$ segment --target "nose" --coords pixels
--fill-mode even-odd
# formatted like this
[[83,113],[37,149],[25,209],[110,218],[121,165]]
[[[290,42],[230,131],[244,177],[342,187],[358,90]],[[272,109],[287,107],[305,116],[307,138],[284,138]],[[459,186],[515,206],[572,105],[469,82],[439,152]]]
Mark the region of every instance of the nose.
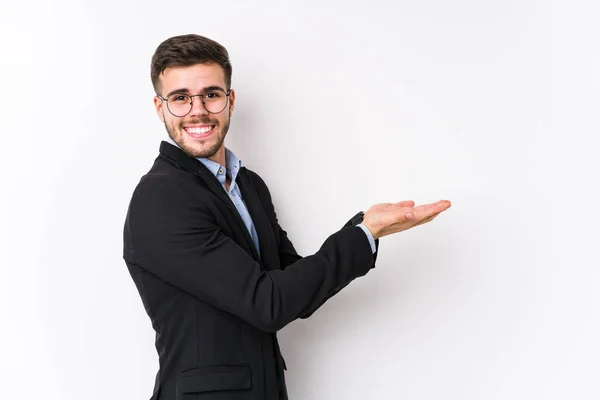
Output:
[[196,116],[205,115],[208,113],[203,104],[201,95],[191,96],[192,106],[190,113],[191,116]]

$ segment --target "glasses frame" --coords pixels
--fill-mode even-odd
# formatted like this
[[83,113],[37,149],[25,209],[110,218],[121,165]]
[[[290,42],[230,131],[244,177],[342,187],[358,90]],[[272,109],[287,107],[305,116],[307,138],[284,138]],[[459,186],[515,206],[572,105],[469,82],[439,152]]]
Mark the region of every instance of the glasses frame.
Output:
[[[182,115],[178,115],[174,113],[170,110],[168,98],[163,98],[160,94],[156,93],[157,97],[161,98],[161,101],[166,102],[168,111],[175,117],[180,118],[187,116],[191,112],[193,108],[193,97],[200,97],[203,107],[208,113],[213,114],[219,114],[227,107],[232,89],[225,91],[221,89],[211,89],[207,91],[199,94],[192,95],[185,93],[175,93],[170,96],[177,95],[184,95],[190,97],[190,109],[186,114]],[[212,112],[207,109],[205,102],[205,97],[209,92],[220,91],[224,93],[227,99],[223,109],[218,112]]]

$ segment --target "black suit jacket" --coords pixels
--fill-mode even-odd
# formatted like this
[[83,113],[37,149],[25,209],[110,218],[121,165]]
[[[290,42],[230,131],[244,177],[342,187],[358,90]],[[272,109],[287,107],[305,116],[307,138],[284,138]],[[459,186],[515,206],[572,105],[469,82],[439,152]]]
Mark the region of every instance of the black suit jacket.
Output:
[[159,154],[152,167],[135,188],[129,207],[124,228],[124,259],[155,330],[159,364],[152,400],[231,399],[274,400],[287,399],[284,377],[285,363],[280,353],[275,332],[295,319],[308,317],[330,297],[356,278],[365,275],[374,265],[376,258],[363,231],[351,222],[329,237],[315,254],[304,258],[299,255],[278,222],[267,186],[257,174],[243,167],[239,171],[237,181],[259,237],[260,257],[254,246],[248,231],[234,205],[218,180],[203,164],[167,142],[162,142]]

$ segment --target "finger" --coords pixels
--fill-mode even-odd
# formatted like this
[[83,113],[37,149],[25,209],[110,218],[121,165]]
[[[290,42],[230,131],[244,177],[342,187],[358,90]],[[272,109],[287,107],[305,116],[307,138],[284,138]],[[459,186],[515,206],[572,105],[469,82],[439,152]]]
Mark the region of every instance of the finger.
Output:
[[419,219],[423,219],[427,218],[432,215],[439,213],[446,210],[446,209],[450,208],[451,204],[448,200],[442,200],[435,203],[428,204],[420,206],[414,208],[415,214]]
[[406,206],[400,208],[408,208],[405,210],[401,210],[401,214],[398,216],[397,223],[417,223],[441,212],[450,207],[450,202],[446,200],[442,200],[434,203],[414,207],[414,201],[410,200],[395,203],[399,205],[404,203]]
[[439,214],[435,214],[416,223],[413,226],[413,227],[424,224],[430,222],[434,219],[440,214],[438,213]]
[[434,218],[436,217],[445,210],[445,208],[433,206],[434,205],[426,205],[428,206],[416,207],[414,209],[414,216],[413,220],[412,220],[414,224],[429,222],[429,218]]
[[438,207],[442,208],[442,210],[445,210],[451,207],[451,202],[448,200],[441,200],[435,203]]
[[411,200],[406,200],[395,204],[398,206],[401,207],[413,207],[415,206],[415,202]]
[[402,219],[395,224],[389,227],[391,232],[397,232],[412,228],[419,225],[429,222],[435,218],[435,217],[440,214],[436,214],[425,219],[418,220],[412,211],[404,215]]

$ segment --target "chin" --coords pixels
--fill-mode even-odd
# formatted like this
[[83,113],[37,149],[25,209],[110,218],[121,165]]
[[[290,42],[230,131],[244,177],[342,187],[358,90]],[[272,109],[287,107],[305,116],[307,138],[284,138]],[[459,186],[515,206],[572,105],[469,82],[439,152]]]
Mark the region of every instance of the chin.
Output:
[[217,153],[223,145],[223,140],[220,138],[221,132],[216,126],[214,131],[210,136],[205,139],[195,139],[189,136],[185,130],[181,129],[177,129],[177,135],[173,135],[167,128],[167,131],[172,140],[188,155],[195,158],[207,158],[211,157]]
[[185,143],[184,142],[184,146],[179,146],[187,153],[192,156],[196,158],[207,158],[211,157],[217,153],[220,147],[215,143],[206,143],[202,144],[193,141],[189,142],[189,141]]

